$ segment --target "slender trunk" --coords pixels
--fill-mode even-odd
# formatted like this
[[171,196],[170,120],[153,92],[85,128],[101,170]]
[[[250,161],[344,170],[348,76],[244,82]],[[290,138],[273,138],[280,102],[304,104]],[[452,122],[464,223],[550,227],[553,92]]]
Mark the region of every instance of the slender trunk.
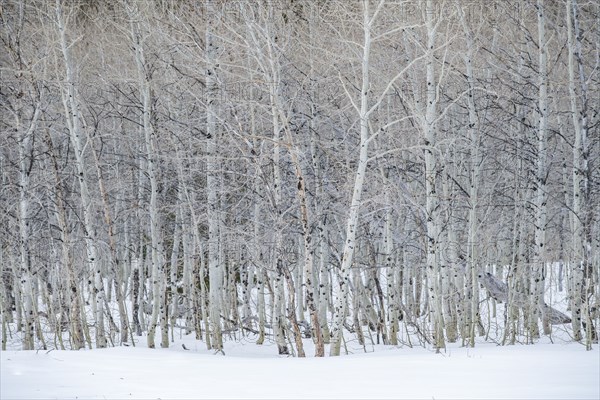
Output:
[[437,116],[437,85],[435,73],[435,60],[434,51],[436,31],[435,21],[437,17],[434,13],[435,8],[432,0],[427,0],[426,10],[427,44],[426,72],[427,92],[427,99],[426,112],[424,120],[425,185],[426,193],[426,217],[427,239],[427,270],[429,309],[429,317],[433,326],[434,344],[436,351],[445,347],[444,338],[444,331],[439,283],[440,268],[439,261],[439,237],[440,233],[439,202],[437,183],[437,178],[439,171],[439,162],[436,155],[436,128],[435,123]]
[[[179,312],[178,277],[179,257],[182,233],[182,228],[183,224],[180,215],[180,209],[179,209],[176,216],[175,229],[173,240],[173,245],[171,253],[169,284],[169,290],[171,298],[170,311],[170,319],[169,323],[171,328],[171,342],[174,342],[174,331],[177,320],[180,317]],[[170,307],[166,307],[167,310]]]
[[[330,342],[330,336],[327,318],[327,312],[329,301],[329,275],[327,269],[327,254],[329,250],[327,246],[326,225],[326,218],[322,204],[323,194],[323,186],[319,152],[317,145],[318,134],[317,127],[317,115],[316,100],[318,96],[317,84],[315,79],[310,79],[310,94],[313,101],[310,102],[309,139],[312,170],[314,175],[314,208],[317,221],[318,240],[318,244],[314,247],[317,253],[317,259],[318,265],[313,267],[313,274],[311,277],[318,286],[313,287],[314,301],[317,305],[317,312],[320,334],[314,332],[317,338],[316,343],[318,353],[321,346],[320,341],[324,344]],[[314,8],[311,8],[311,17],[309,20],[309,39],[311,46],[314,46],[316,17],[314,14]],[[310,57],[309,62],[310,76],[315,76],[315,72],[314,57]],[[315,327],[315,322],[311,313],[311,322]]]
[[547,151],[548,96],[547,91],[548,80],[547,65],[547,51],[545,29],[545,7],[544,0],[538,0],[537,4],[538,14],[538,47],[539,51],[538,80],[538,109],[539,117],[537,139],[537,160],[535,205],[536,209],[534,238],[535,244],[534,256],[533,289],[534,293],[530,310],[531,315],[529,328],[531,338],[539,337],[538,316],[544,303],[545,257],[547,206],[547,190],[546,185],[547,167],[546,163]]
[[99,349],[107,346],[104,324],[104,312],[105,294],[102,269],[97,256],[97,247],[95,231],[92,221],[93,208],[91,195],[89,189],[84,157],[84,134],[78,96],[76,89],[77,83],[75,75],[75,64],[71,55],[71,43],[67,41],[66,26],[66,18],[63,14],[62,0],[56,0],[56,14],[62,53],[65,70],[65,79],[67,87],[62,93],[63,101],[71,142],[73,146],[80,190],[85,238],[87,262],[94,275],[95,315],[95,333],[96,345]]
[[[281,165],[281,128],[279,122],[278,112],[276,104],[277,92],[280,88],[279,70],[272,65],[271,72],[271,82],[269,82],[269,95],[271,108],[271,112],[273,135],[273,191],[276,225],[276,233],[274,254],[275,260],[274,274],[275,278],[273,283],[274,287],[272,310],[274,319],[272,323],[279,354],[290,354],[285,339],[285,300],[283,280],[284,279],[283,268],[288,268],[283,263],[282,255],[283,247],[283,231],[282,233],[283,220],[282,215],[283,211]],[[267,49],[272,53],[272,44],[269,40]],[[274,60],[274,55],[270,54],[269,60]]]
[[358,165],[356,170],[351,202],[346,225],[346,232],[342,255],[342,260],[340,272],[341,278],[338,295],[334,309],[333,324],[330,352],[330,356],[339,356],[345,318],[345,310],[349,294],[350,274],[356,243],[356,235],[358,227],[359,214],[362,197],[362,191],[368,163],[369,127],[369,91],[370,87],[369,76],[369,67],[371,40],[371,19],[369,11],[369,0],[364,0],[363,5],[363,30],[362,81],[359,116],[360,120],[360,147]]
[[300,216],[303,236],[304,254],[304,275],[305,281],[306,301],[309,311],[311,323],[311,327],[313,331],[313,338],[315,338],[315,357],[323,357],[325,353],[322,333],[318,317],[317,306],[315,300],[315,291],[313,281],[315,274],[314,268],[313,247],[311,243],[312,239],[310,231],[310,226],[308,210],[308,203],[306,193],[306,182],[295,148],[293,141],[293,137],[290,131],[288,122],[284,115],[280,115],[284,120],[284,128],[287,134],[287,138],[291,146],[290,154],[295,170],[297,181],[297,196],[300,206]]
[[[200,289],[198,294],[197,289],[194,297],[196,312],[196,335],[199,340],[201,336],[201,325],[200,320],[204,321],[205,340],[208,351],[216,347],[212,344],[213,337],[212,332],[209,306],[209,293],[207,293],[206,282],[207,275],[206,270],[206,264],[204,255],[204,251],[199,237],[196,233],[195,235],[196,248],[198,249],[200,261],[199,262],[199,268],[196,266],[194,274],[196,278],[195,286]],[[222,351],[222,347],[217,350]]]
[[108,195],[104,183],[99,158],[93,144],[93,139],[89,137],[87,139],[90,146],[95,164],[100,195],[102,201],[104,217],[107,229],[111,259],[111,271],[114,277],[115,283],[115,299],[118,306],[120,322],[120,340],[122,344],[128,342],[129,322],[125,304],[125,300],[123,292],[123,273],[119,257],[114,230],[114,226],[110,211],[110,207],[108,201]]
[[[188,213],[183,210],[183,204],[179,210],[182,227],[182,237],[183,265],[181,295],[182,306],[185,311],[185,318],[186,334],[190,334],[193,329],[193,305],[194,287],[193,285],[194,279],[192,275],[193,267],[193,234],[191,231],[193,229],[193,223],[188,223]],[[184,202],[183,194],[184,190],[182,181],[180,179],[180,191],[179,189],[180,205]]]
[[[29,204],[29,195],[30,173],[33,166],[32,151],[32,137],[36,117],[32,122],[31,129],[23,133],[19,145],[19,164],[20,168],[19,181],[19,227],[20,267],[19,274],[22,287],[22,294],[24,305],[23,309],[25,315],[23,333],[23,350],[34,350],[34,327],[36,316],[34,315],[32,277],[31,270],[30,235]],[[20,121],[17,116],[17,130],[20,131]],[[36,114],[39,114],[39,110],[36,110]]]
[[[217,142],[220,137],[217,131],[216,117],[218,112],[217,101],[218,90],[216,73],[217,57],[216,38],[213,32],[214,28],[214,21],[210,19],[205,31],[206,55],[206,106],[206,154],[207,184],[208,254],[209,290],[209,314],[213,348],[221,351],[223,347],[222,338],[221,318],[222,306],[221,301],[223,276],[222,267],[219,262],[219,239],[220,235],[219,228],[219,202],[217,191],[219,184],[218,172],[219,166],[217,155]],[[214,1],[206,0],[206,5],[209,15],[214,15]]]
[[399,309],[398,304],[399,298],[398,287],[401,281],[396,281],[396,270],[400,267],[394,264],[393,259],[393,254],[394,246],[392,234],[392,221],[393,217],[392,213],[391,200],[388,192],[386,194],[386,203],[388,207],[385,214],[384,225],[384,233],[383,237],[384,245],[383,254],[386,273],[387,289],[387,303],[389,310],[388,314],[390,330],[389,335],[390,344],[395,346],[398,345],[398,340],[399,326],[398,315]]
[[[290,354],[286,341],[286,317],[284,311],[286,306],[285,302],[284,277],[284,268],[283,261],[277,253],[276,258],[276,263],[275,278],[273,283],[274,287],[273,300],[272,305],[273,309],[272,311],[273,317],[272,321],[275,339],[278,349],[278,354],[282,355],[286,355]],[[278,243],[277,248],[281,248],[281,243]]]
[[266,272],[263,265],[263,261],[261,256],[260,245],[258,241],[260,233],[260,207],[258,201],[256,201],[254,209],[254,261],[258,264],[256,277],[257,297],[258,330],[258,336],[256,344],[261,345],[264,343],[265,337],[266,311],[265,298]]
[[[150,84],[150,78],[146,64],[141,29],[139,25],[140,13],[135,2],[127,5],[131,26],[131,37],[135,53],[141,104],[142,104],[142,124],[146,157],[146,170],[150,185],[150,197],[149,210],[151,245],[151,271],[152,293],[152,313],[148,330],[147,341],[149,348],[155,348],[155,334],[161,309],[164,305],[164,294],[162,290],[164,275],[163,247],[162,245],[158,207],[158,183],[156,165],[157,160],[156,135],[152,122],[152,98]],[[161,340],[161,345],[168,345],[168,338]]]
[[142,330],[139,317],[140,309],[139,299],[140,281],[140,262],[139,258],[135,258],[131,261],[132,265],[131,272],[132,270],[131,284],[132,290],[131,295],[132,309],[133,329],[138,337],[142,335]]
[[475,81],[474,73],[472,64],[473,58],[473,34],[467,23],[464,14],[461,9],[460,17],[467,44],[467,51],[464,59],[465,63],[469,94],[467,98],[469,123],[468,128],[470,142],[470,175],[469,200],[468,240],[467,263],[471,286],[470,290],[471,298],[469,317],[470,324],[469,329],[469,344],[472,348],[475,344],[476,326],[479,320],[479,304],[478,259],[478,221],[477,217],[479,177],[480,173],[480,142],[478,120],[474,99]]
[[[455,263],[458,258],[456,247],[457,242],[455,229],[451,221],[452,217],[451,212],[451,206],[449,203],[446,208],[446,235],[441,235],[440,239],[442,244],[441,246],[444,250],[445,259],[441,266],[441,287],[443,299],[443,311],[446,333],[447,342],[453,343],[457,341],[458,335],[455,300],[453,293],[453,273],[457,267]],[[451,199],[454,197],[450,190],[449,178],[445,175],[442,186],[445,199]]]
[[323,339],[324,343],[329,344],[330,342],[330,334],[327,315],[331,297],[330,294],[331,287],[328,266],[328,252],[329,250],[327,244],[328,237],[327,232],[327,225],[324,221],[321,226],[320,234],[320,241],[319,246],[320,250],[319,271],[319,320],[322,330]]
[[66,207],[64,203],[64,195],[61,181],[59,175],[59,166],[58,161],[50,134],[46,129],[46,138],[49,154],[53,171],[57,220],[61,231],[62,261],[67,273],[67,283],[69,304],[68,306],[70,323],[69,328],[71,344],[74,350],[78,350],[85,347],[82,324],[85,322],[81,320],[81,305],[77,279],[75,269],[71,255],[71,251],[70,247],[72,244],[68,230],[67,215]]
[[[567,20],[569,89],[571,111],[575,138],[573,149],[572,191],[573,195],[572,218],[573,251],[572,256],[573,261],[572,266],[574,270],[571,277],[572,281],[570,296],[573,316],[572,321],[573,332],[575,340],[582,340],[581,328],[582,328],[584,290],[584,275],[581,271],[587,267],[587,250],[588,244],[586,240],[586,200],[587,178],[588,174],[586,154],[587,130],[587,87],[580,53],[581,49],[580,36],[577,21],[577,0],[566,0]],[[582,103],[580,108],[577,101],[578,97],[575,73],[579,71],[580,87]]]
[[302,339],[302,335],[299,327],[295,312],[295,288],[293,280],[291,274],[288,269],[284,269],[284,273],[288,286],[288,317],[292,326],[298,357],[302,358],[306,356],[305,355]]

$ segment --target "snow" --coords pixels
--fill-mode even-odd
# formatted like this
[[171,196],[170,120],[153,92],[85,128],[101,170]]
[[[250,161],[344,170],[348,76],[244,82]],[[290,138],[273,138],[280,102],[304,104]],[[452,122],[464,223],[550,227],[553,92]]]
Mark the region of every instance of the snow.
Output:
[[[203,342],[184,337],[175,341],[169,349],[149,349],[142,346],[143,338],[138,346],[76,351],[5,351],[0,353],[1,369],[0,396],[3,400],[52,398],[63,399],[138,399],[233,398],[341,398],[482,399],[488,398],[549,399],[600,399],[600,353],[597,345],[589,352],[581,344],[565,341],[530,345],[498,346],[492,343],[480,343],[473,349],[453,344],[440,354],[421,347],[370,346],[365,353],[361,348],[348,346],[354,354],[322,358],[308,357],[304,359],[278,356],[274,344],[259,346],[250,341],[226,342],[224,356],[206,350]],[[314,354],[311,341],[305,341],[308,355]]]
[[[253,398],[386,399],[600,399],[600,347],[595,343],[592,351],[586,351],[585,346],[574,341],[570,325],[552,325],[552,337],[544,336],[531,345],[498,346],[504,332],[501,328],[504,303],[498,303],[495,315],[483,306],[482,318],[490,328],[487,332],[488,339],[479,338],[475,348],[460,347],[460,343],[448,344],[447,350],[437,355],[432,349],[418,346],[418,335],[410,335],[414,347],[374,345],[359,346],[354,336],[346,331],[342,354],[347,347],[349,354],[338,357],[314,358],[314,346],[310,340],[304,340],[307,359],[279,356],[275,345],[268,342],[261,346],[254,344],[256,338],[237,338],[225,342],[225,356],[206,350],[205,343],[184,334],[185,329],[175,328],[175,340],[168,349],[147,349],[145,337],[136,338],[136,346],[76,351],[19,351],[21,335],[12,327],[8,351],[0,352],[0,399],[148,399]],[[567,312],[566,292],[560,292],[552,285],[545,300],[562,312]],[[399,333],[400,342],[409,343],[402,328]],[[56,341],[49,335],[48,344],[56,346]],[[176,326],[185,325],[183,319]],[[517,340],[526,340],[520,335]]]

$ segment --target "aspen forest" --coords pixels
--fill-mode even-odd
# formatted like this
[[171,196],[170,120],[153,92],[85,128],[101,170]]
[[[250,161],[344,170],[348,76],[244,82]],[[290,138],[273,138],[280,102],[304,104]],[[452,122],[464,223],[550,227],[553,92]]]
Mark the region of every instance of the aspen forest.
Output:
[[600,5],[585,0],[0,0],[0,296],[2,350],[92,350],[117,347],[189,350],[177,341],[185,336],[212,355],[226,354],[228,343],[269,347],[268,353],[293,357],[333,357],[390,346],[409,353],[419,347],[443,354],[451,344],[472,349],[490,343],[505,349],[557,340],[577,343],[579,351],[597,349],[600,321]]

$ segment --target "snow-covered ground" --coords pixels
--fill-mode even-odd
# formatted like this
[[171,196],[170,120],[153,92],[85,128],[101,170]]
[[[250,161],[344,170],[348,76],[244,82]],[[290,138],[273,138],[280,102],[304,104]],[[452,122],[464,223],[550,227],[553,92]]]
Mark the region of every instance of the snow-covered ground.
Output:
[[355,353],[335,358],[313,358],[311,342],[306,341],[308,358],[278,357],[274,345],[258,346],[249,341],[229,342],[225,344],[225,355],[216,355],[206,350],[203,343],[184,336],[167,349],[149,349],[142,346],[79,351],[6,351],[0,353],[1,369],[0,398],[4,400],[49,398],[66,399],[115,399],[254,398],[397,398],[444,399],[448,398],[505,399],[600,399],[600,353],[597,346],[589,352],[580,344],[565,341],[500,347],[490,343],[482,343],[473,348],[462,348],[458,345],[450,345],[445,352],[438,354],[421,347],[404,347],[378,346],[367,348],[368,354],[358,348],[348,347]]

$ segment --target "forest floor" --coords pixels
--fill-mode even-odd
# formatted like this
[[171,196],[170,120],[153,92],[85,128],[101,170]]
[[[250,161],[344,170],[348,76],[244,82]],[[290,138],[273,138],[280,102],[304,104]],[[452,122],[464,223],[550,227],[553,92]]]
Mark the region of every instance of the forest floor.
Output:
[[433,399],[600,399],[600,354],[598,345],[591,351],[586,351],[583,345],[555,338],[551,344],[547,336],[534,345],[497,346],[493,343],[478,343],[474,349],[451,344],[440,354],[422,347],[369,346],[365,349],[352,342],[348,343],[349,355],[333,358],[313,358],[314,347],[309,339],[305,341],[308,358],[278,356],[274,344],[256,345],[250,340],[230,341],[225,344],[225,355],[206,350],[205,344],[189,336],[177,337],[169,349],[147,349],[143,337],[136,347],[118,347],[99,350],[65,351],[0,351],[1,372],[0,399],[132,399],[239,398],[329,398],[352,399],[356,398]]

